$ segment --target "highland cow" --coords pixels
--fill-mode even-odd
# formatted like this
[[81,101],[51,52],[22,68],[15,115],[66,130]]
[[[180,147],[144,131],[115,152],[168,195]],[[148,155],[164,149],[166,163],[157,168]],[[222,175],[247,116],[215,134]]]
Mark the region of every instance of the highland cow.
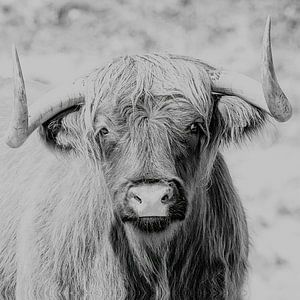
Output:
[[[0,233],[0,292],[3,299],[177,299],[234,300],[241,299],[246,274],[249,239],[244,211],[220,151],[222,145],[232,142],[240,142],[258,132],[270,116],[285,122],[291,115],[290,104],[278,85],[273,68],[270,41],[270,20],[265,31],[262,76],[262,85],[244,75],[217,69],[197,59],[182,56],[152,54],[121,57],[66,86],[50,91],[27,108],[25,88],[17,52],[14,51],[14,66],[15,104],[9,130],[5,131],[7,144],[15,150],[1,144]],[[1,116],[1,129],[3,133],[7,120]]]

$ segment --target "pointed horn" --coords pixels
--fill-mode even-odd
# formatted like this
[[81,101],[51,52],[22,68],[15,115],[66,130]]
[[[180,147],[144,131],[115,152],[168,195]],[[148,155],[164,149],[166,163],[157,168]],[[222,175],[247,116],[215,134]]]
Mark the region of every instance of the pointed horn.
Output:
[[46,121],[60,112],[72,106],[84,104],[85,96],[85,79],[79,79],[70,84],[55,89],[45,94],[42,98],[37,101],[28,109],[24,81],[18,56],[17,51],[13,46],[14,83],[14,105],[13,114],[6,139],[7,145],[13,148],[16,148],[22,145],[30,134],[38,127]]
[[27,101],[24,81],[23,77],[20,63],[16,47],[13,44],[12,48],[13,66],[13,73],[14,95],[14,103],[12,116],[6,138],[7,145],[13,148],[19,147],[22,143],[26,140],[28,131],[28,116]]
[[281,89],[278,83],[275,72],[273,62],[271,44],[270,38],[271,32],[271,19],[269,16],[267,19],[263,40],[262,65],[261,73],[262,77],[262,83],[264,95],[270,112],[273,117],[278,121],[283,122],[287,121],[292,115],[292,108],[287,98]]
[[214,69],[209,71],[212,82],[212,90],[219,93],[236,96],[266,111],[278,121],[283,122],[288,120],[292,114],[292,108],[287,98],[282,91],[277,81],[274,69],[272,57],[270,37],[270,26],[271,28],[270,17],[267,20],[263,43],[262,81],[262,85],[258,82],[242,74],[226,71]]

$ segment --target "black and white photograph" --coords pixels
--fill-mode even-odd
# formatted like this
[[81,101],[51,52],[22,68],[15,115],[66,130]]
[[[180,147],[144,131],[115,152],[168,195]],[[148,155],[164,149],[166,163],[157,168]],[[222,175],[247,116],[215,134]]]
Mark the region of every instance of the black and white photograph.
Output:
[[300,0],[294,0],[43,0],[0,0],[0,300],[296,300],[300,297]]

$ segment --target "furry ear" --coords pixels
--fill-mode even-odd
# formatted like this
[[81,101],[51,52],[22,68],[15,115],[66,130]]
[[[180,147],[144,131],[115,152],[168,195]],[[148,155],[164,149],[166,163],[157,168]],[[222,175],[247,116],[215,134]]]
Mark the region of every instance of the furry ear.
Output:
[[265,123],[267,119],[267,113],[263,110],[248,103],[237,97],[233,96],[221,96],[217,101],[217,109],[221,115],[222,121],[222,139],[226,142],[240,142],[247,138],[251,138],[251,136],[260,130]]
[[80,125],[81,124],[79,120],[80,116],[80,111],[79,113],[80,106],[75,106],[61,112],[41,125],[39,129],[39,133],[42,139],[46,144],[46,145],[58,150],[68,151],[76,149],[80,143],[80,138],[81,134]]

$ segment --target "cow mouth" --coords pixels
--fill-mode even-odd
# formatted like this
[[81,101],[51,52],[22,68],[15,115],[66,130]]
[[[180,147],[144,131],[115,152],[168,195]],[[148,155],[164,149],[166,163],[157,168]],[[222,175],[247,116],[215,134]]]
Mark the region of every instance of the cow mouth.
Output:
[[161,232],[167,229],[172,222],[171,218],[169,217],[164,217],[150,216],[148,217],[139,217],[130,221],[133,226],[142,232],[147,233],[156,233]]
[[184,198],[184,200],[176,203],[176,205],[170,207],[168,216],[146,216],[139,217],[133,212],[125,214],[121,217],[123,223],[129,223],[133,225],[133,227],[144,233],[158,233],[167,230],[169,226],[177,221],[178,222],[182,221],[185,219],[187,208],[187,202]]

